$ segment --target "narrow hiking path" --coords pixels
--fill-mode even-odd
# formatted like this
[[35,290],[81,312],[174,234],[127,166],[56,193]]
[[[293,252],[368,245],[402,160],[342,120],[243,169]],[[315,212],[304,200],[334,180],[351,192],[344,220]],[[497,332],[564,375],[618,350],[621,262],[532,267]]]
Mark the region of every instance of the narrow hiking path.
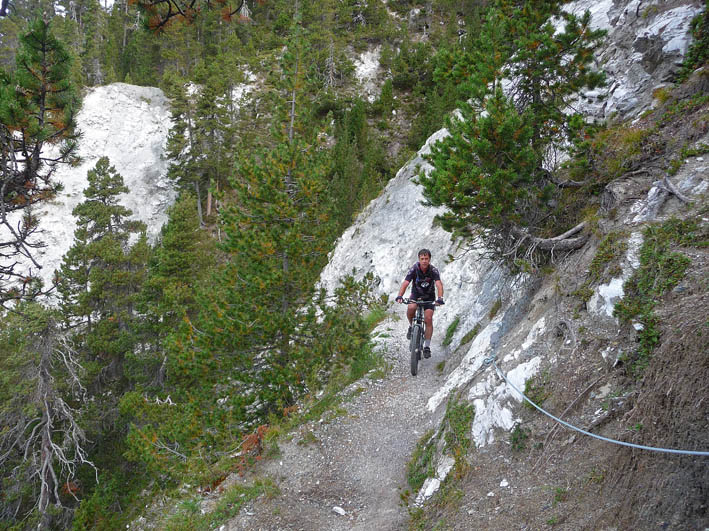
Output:
[[[270,499],[260,498],[246,505],[238,515],[220,529],[226,530],[390,530],[405,529],[408,521],[407,508],[401,504],[400,494],[407,489],[406,466],[418,441],[427,430],[434,427],[434,417],[426,408],[427,400],[442,383],[443,377],[435,367],[443,358],[440,342],[444,334],[438,329],[432,343],[433,357],[420,363],[418,376],[411,377],[404,306],[393,309],[397,313],[376,327],[377,347],[392,368],[383,379],[375,380],[366,377],[348,387],[343,393],[347,397],[336,414],[300,427],[290,441],[279,441],[280,456],[262,461],[254,473],[258,477],[271,479],[280,488],[280,494]],[[336,513],[335,507],[343,510],[344,514]]]

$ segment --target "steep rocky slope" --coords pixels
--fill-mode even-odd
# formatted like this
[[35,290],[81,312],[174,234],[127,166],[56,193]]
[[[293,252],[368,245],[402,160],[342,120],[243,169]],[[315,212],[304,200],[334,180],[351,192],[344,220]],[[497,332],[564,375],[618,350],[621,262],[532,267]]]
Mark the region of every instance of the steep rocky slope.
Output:
[[[341,238],[322,277],[322,285],[332,290],[341,274],[374,272],[380,279],[379,292],[393,298],[406,268],[415,261],[418,248],[429,247],[446,285],[446,306],[436,313],[435,355],[414,383],[425,395],[412,403],[380,402],[379,408],[366,408],[367,398],[355,397],[340,418],[308,426],[316,439],[302,446],[288,444],[278,462],[256,472],[270,474],[283,489],[282,502],[259,501],[224,527],[230,529],[412,528],[463,529],[704,529],[709,523],[706,504],[709,467],[706,457],[670,455],[614,445],[573,432],[522,404],[522,398],[501,376],[555,414],[577,426],[606,437],[650,446],[706,451],[707,416],[706,269],[708,163],[704,147],[709,141],[706,72],[701,72],[663,101],[652,98],[676,71],[688,44],[687,29],[691,16],[702,8],[700,2],[643,3],[645,2],[574,2],[570,9],[592,8],[597,24],[610,30],[607,45],[599,57],[609,71],[609,95],[590,94],[579,104],[598,117],[623,116],[645,134],[631,169],[608,185],[593,221],[592,239],[580,252],[556,258],[554,271],[544,276],[509,276],[502,267],[455,243],[433,222],[436,211],[422,206],[415,174],[429,169],[421,156],[444,131],[435,134],[415,159],[405,166]],[[651,359],[638,366],[634,357],[646,337],[642,320],[620,321],[613,313],[614,304],[628,296],[625,282],[645,272],[645,264],[663,260],[645,245],[647,223],[662,223],[674,216],[694,222],[696,235],[670,247],[690,260],[680,284],[655,298],[657,346]],[[368,396],[410,396],[411,386],[401,382],[407,355],[401,323],[404,310],[392,304],[392,320],[375,331],[380,349],[395,357],[395,371]],[[466,456],[448,455],[442,441],[452,424],[441,421],[451,399],[474,405],[474,417],[466,432],[476,445]],[[407,509],[381,503],[406,490],[401,444],[414,451],[411,434],[425,432],[431,425],[437,428],[418,443],[428,457],[421,470],[428,476],[419,492],[404,495]],[[358,470],[381,462],[382,451],[390,458],[381,470],[400,470],[393,485],[390,476],[370,485],[357,483]],[[406,432],[389,449],[370,441],[383,441],[381,424],[393,415],[392,427]],[[683,199],[664,190],[660,182],[675,159],[678,170],[671,180]],[[455,321],[448,348],[441,345],[446,329]],[[414,410],[414,425],[400,421]],[[401,520],[405,509],[412,516],[408,525]],[[383,510],[392,517],[385,522],[377,516]],[[346,488],[332,478],[347,478]],[[428,409],[428,416],[420,417],[420,407]],[[488,363],[495,358],[499,373]],[[355,440],[350,433],[367,434]]]

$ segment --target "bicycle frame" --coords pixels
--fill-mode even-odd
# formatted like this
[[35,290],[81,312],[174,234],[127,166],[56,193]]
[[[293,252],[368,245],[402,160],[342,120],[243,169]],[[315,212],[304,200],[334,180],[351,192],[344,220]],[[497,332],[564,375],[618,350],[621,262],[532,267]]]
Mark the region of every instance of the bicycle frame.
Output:
[[412,331],[410,342],[411,366],[411,374],[416,377],[418,370],[418,363],[421,359],[424,342],[425,332],[425,328],[424,307],[433,301],[416,300],[412,299],[403,299],[406,304],[414,303],[417,304],[416,313],[411,323]]

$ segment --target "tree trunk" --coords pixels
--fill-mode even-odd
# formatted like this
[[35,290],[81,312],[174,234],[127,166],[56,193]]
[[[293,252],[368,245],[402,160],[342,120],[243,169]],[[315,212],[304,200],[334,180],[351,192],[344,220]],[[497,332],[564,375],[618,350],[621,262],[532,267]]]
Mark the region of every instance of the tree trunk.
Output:
[[51,358],[54,348],[54,341],[49,327],[45,336],[39,341],[40,360],[38,371],[37,399],[42,410],[39,474],[40,482],[40,494],[38,502],[38,509],[42,517],[40,525],[40,529],[51,529],[51,519],[47,510],[50,504],[58,504],[57,491],[57,480],[54,470],[54,463],[55,453],[52,447],[52,433],[55,428],[53,414],[54,389],[52,383],[51,366],[52,362]]
[[204,225],[204,223],[201,204],[201,194],[199,184],[196,180],[194,184],[197,196],[197,205],[198,215],[200,223],[200,227]]
[[519,243],[527,241],[537,249],[552,252],[561,251],[559,252],[575,250],[580,248],[585,244],[588,239],[588,235],[583,235],[572,238],[570,237],[579,232],[586,226],[586,222],[582,222],[568,231],[558,236],[550,238],[541,238],[530,235],[522,229],[518,227],[513,227],[511,231],[513,236],[518,239]]

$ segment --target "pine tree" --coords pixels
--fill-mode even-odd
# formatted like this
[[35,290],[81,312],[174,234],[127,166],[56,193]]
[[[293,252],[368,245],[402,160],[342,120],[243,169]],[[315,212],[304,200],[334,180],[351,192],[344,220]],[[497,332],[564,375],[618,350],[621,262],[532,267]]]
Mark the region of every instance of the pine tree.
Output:
[[19,44],[19,38],[22,31],[21,21],[13,17],[0,18],[0,32],[3,36],[3,45],[0,49],[0,70],[13,68],[15,64],[15,57]]
[[91,0],[87,2],[82,18],[82,34],[84,37],[84,43],[81,55],[82,70],[88,85],[92,86],[104,84],[105,77],[102,51],[104,36],[105,15],[99,4],[98,0]]
[[[563,11],[558,1],[544,1],[526,5],[522,12],[525,16],[512,18],[517,37],[507,76],[516,81],[513,96],[516,106],[523,110],[530,110],[535,118],[532,143],[541,160],[545,157],[550,146],[559,145],[567,139],[570,101],[583,89],[595,89],[604,84],[604,74],[591,67],[595,51],[606,32],[599,30],[592,30],[590,26],[591,16],[588,10],[580,17]],[[558,17],[564,22],[563,31],[557,32],[555,26],[548,20],[551,15]]]
[[429,159],[435,168],[430,177],[421,176],[427,199],[434,204],[446,204],[449,209],[439,217],[443,227],[457,236],[482,236],[486,244],[496,248],[505,246],[505,233],[511,225],[523,223],[525,214],[518,205],[539,205],[533,185],[537,159],[530,144],[533,132],[529,113],[520,115],[498,86],[494,95],[487,100],[484,114],[479,115],[469,107],[463,107],[460,119],[451,122],[451,137],[433,146]]
[[204,302],[206,319],[196,326],[206,333],[197,339],[206,343],[200,350],[204,352],[208,348],[219,354],[222,363],[240,368],[234,374],[247,386],[254,383],[253,392],[239,396],[237,407],[243,408],[250,402],[258,402],[263,413],[292,402],[305,384],[309,363],[317,363],[304,356],[305,346],[310,340],[308,328],[313,323],[314,315],[302,309],[312,297],[312,286],[325,259],[331,237],[330,221],[325,213],[327,177],[330,163],[316,145],[305,143],[299,128],[304,69],[302,39],[296,31],[281,62],[282,79],[278,88],[282,98],[278,111],[278,123],[283,125],[274,131],[275,145],[250,156],[241,156],[231,184],[235,197],[234,205],[223,208],[221,218],[226,236],[224,248],[231,258],[215,289]]
[[[3,230],[0,245],[0,303],[38,293],[41,289],[32,273],[21,273],[15,270],[16,256],[22,255],[31,260],[35,268],[41,267],[32,258],[32,249],[42,244],[32,238],[38,222],[31,209],[32,205],[50,198],[59,186],[51,179],[58,163],[73,163],[76,159],[76,140],[74,114],[78,103],[70,77],[71,58],[62,43],[52,36],[49,23],[37,19],[31,23],[27,32],[22,35],[16,59],[17,67],[13,75],[0,71],[0,226]],[[7,216],[14,211],[24,211],[20,227]],[[60,151],[50,153],[49,146],[57,146]],[[20,284],[10,285],[14,280],[21,280]]]
[[227,93],[231,87],[225,80],[215,73],[206,71],[202,80],[204,83],[197,88],[196,104],[187,97],[187,85],[178,78],[172,78],[169,91],[172,96],[172,116],[175,123],[168,138],[168,156],[172,162],[168,175],[176,181],[181,190],[195,191],[197,198],[197,205],[200,222],[204,224],[203,207],[202,203],[206,198],[205,215],[211,216],[214,206],[214,193],[219,193],[226,183],[226,177],[233,160],[232,148],[236,141],[235,136],[234,115],[230,113],[231,96]]
[[232,165],[233,157],[230,148],[234,143],[233,130],[228,105],[229,98],[225,94],[226,87],[220,76],[215,73],[208,76],[201,88],[195,111],[197,118],[195,122],[194,133],[195,137],[192,146],[197,146],[196,153],[192,154],[201,184],[207,191],[206,216],[212,216],[214,193],[218,193],[224,186],[227,174]]
[[[576,249],[585,242],[585,237],[567,238],[582,228],[582,223],[561,238],[545,238],[538,234],[541,220],[548,218],[552,221],[550,203],[559,192],[550,176],[546,159],[551,152],[566,149],[566,142],[573,142],[579,128],[572,125],[577,119],[568,113],[570,100],[582,89],[598,87],[603,81],[603,75],[590,68],[594,50],[604,33],[590,30],[590,13],[579,18],[561,11],[558,1],[526,2],[520,7],[512,8],[503,1],[498,2],[498,10],[491,11],[477,45],[472,52],[461,54],[451,77],[466,88],[469,98],[461,104],[461,117],[447,120],[451,136],[436,144],[428,158],[435,167],[430,175],[421,175],[425,198],[433,205],[446,205],[450,210],[442,216],[444,227],[474,242],[481,242],[496,256],[512,260],[523,255],[530,259],[535,250],[549,251]],[[494,20],[507,20],[506,30],[513,36],[512,47],[505,43]],[[567,21],[563,31],[556,33],[548,19],[553,14]],[[507,96],[502,93],[501,85],[504,78],[513,80]]]
[[377,194],[388,170],[384,162],[385,158],[377,138],[372,135],[367,122],[365,101],[357,99],[349,111],[336,120],[335,135],[336,143],[333,149],[333,175],[329,186],[332,205],[332,214],[343,231],[353,220],[355,215],[363,209]]
[[[61,297],[60,305],[67,324],[78,329],[77,340],[87,361],[93,366],[95,378],[102,372],[104,381],[121,389],[124,385],[124,364],[127,356],[131,355],[137,341],[134,310],[138,293],[142,284],[149,253],[144,223],[127,219],[131,211],[119,204],[119,195],[128,192],[122,178],[104,156],[88,174],[89,187],[83,192],[86,199],[72,211],[78,220],[74,243],[64,257],[57,281]],[[129,246],[131,234],[140,234],[137,242]]]
[[[205,13],[209,14],[216,7],[208,0],[135,0],[138,7],[147,15],[146,20],[147,27],[152,30],[160,30],[176,20],[192,23]],[[221,6],[219,11],[222,18],[229,21],[234,17],[244,20],[248,20],[248,9],[246,5],[246,0],[240,0],[233,5],[218,2],[215,6]]]
[[197,205],[200,209],[199,214],[200,223],[202,222],[201,201],[200,189],[193,177],[195,171],[192,153],[197,148],[193,147],[194,139],[194,112],[188,94],[188,87],[186,81],[178,76],[170,77],[166,91],[171,100],[171,116],[173,125],[168,136],[166,154],[171,163],[168,172],[168,176],[177,183],[181,189],[189,191],[194,190],[198,198]]
[[80,408],[87,395],[81,379],[83,371],[77,355],[59,328],[56,312],[35,304],[20,304],[14,312],[3,315],[0,324],[0,423],[0,478],[4,494],[0,498],[0,520],[3,524],[46,529],[65,528],[70,514],[65,511],[69,491],[76,488],[75,480],[78,467],[84,465],[93,466],[87,455],[88,442],[80,422]]
[[195,207],[196,199],[192,194],[184,193],[170,209],[168,222],[162,229],[160,238],[151,256],[145,281],[138,302],[137,308],[141,315],[141,336],[146,352],[142,360],[139,380],[147,384],[155,383],[160,388],[165,384],[167,365],[168,337],[176,332],[185,319],[194,319],[197,311],[196,292],[206,272],[210,270],[209,257],[214,251],[209,252],[209,243],[205,232],[201,231]]

